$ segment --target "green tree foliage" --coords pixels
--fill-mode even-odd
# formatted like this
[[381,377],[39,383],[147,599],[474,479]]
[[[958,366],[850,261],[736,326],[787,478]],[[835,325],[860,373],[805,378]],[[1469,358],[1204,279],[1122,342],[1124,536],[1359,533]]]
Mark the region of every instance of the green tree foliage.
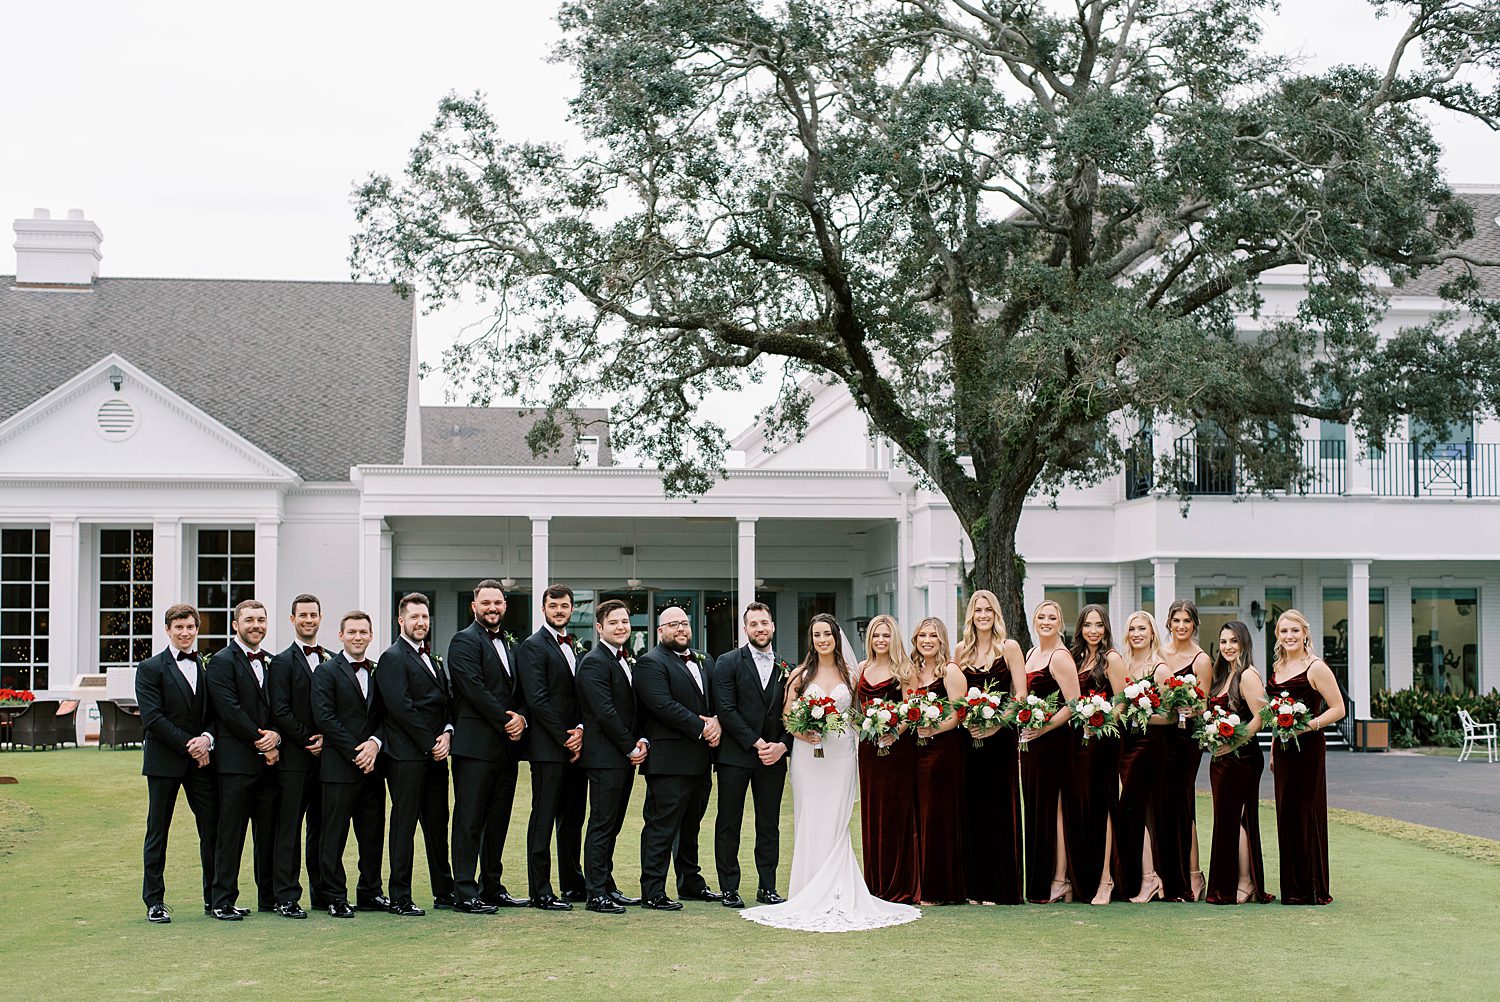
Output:
[[[1269,0],[767,0],[575,0],[562,6],[559,57],[577,71],[576,144],[564,149],[500,135],[482,97],[446,97],[399,178],[373,175],[357,189],[353,269],[442,300],[478,294],[496,306],[496,327],[447,354],[447,372],[488,393],[528,396],[555,414],[584,397],[613,400],[615,441],[658,462],[670,492],[703,492],[721,475],[726,432],[695,414],[705,392],[780,379],[775,403],[763,417],[773,436],[797,436],[806,425],[805,374],[845,385],[870,421],[950,502],[975,546],[973,583],[997,589],[1014,632],[1025,631],[1015,533],[1025,499],[1117,471],[1135,431],[1159,418],[1215,429],[1250,482],[1284,488],[1300,478],[1298,420],[1354,421],[1366,438],[1381,438],[1404,413],[1438,422],[1492,412],[1500,395],[1500,307],[1479,295],[1486,263],[1458,251],[1475,227],[1470,208],[1445,185],[1427,115],[1441,107],[1500,128],[1500,15],[1490,3],[1372,0],[1373,14],[1406,19],[1400,43],[1377,61],[1309,74],[1259,46]],[[1398,285],[1427,268],[1445,268],[1453,311],[1388,339],[1376,334],[1385,303],[1371,276],[1383,271]],[[1261,317],[1257,276],[1285,265],[1305,267],[1311,291],[1293,316]]]

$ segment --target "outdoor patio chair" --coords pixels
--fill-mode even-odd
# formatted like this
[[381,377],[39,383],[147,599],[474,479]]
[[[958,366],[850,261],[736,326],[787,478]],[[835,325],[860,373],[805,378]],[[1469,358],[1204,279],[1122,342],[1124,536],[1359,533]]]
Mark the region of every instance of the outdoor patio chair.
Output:
[[55,743],[60,747],[68,743],[77,744],[76,719],[79,704],[79,700],[64,700],[60,704],[55,717],[56,734]]
[[101,716],[100,747],[109,746],[113,748],[142,743],[144,735],[142,721],[139,715],[127,712],[111,700],[100,700],[98,704]]
[[1495,722],[1477,723],[1467,711],[1460,708],[1458,712],[1464,735],[1464,742],[1458,761],[1466,761],[1471,755],[1476,743],[1485,743],[1488,762],[1495,763],[1497,756],[1497,726]]
[[49,748],[55,743],[56,733],[55,717],[60,703],[54,700],[38,700],[31,703],[29,707],[14,718],[11,737],[12,747]]

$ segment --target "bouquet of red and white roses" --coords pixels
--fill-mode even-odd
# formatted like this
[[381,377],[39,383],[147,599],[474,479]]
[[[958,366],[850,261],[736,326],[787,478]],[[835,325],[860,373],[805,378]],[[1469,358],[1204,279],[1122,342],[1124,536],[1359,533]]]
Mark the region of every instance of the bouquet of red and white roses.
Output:
[[1237,749],[1246,739],[1248,728],[1246,723],[1237,714],[1229,712],[1223,706],[1211,705],[1199,717],[1201,728],[1198,735],[1198,744],[1208,752],[1214,753],[1223,748]]
[[1059,694],[1055,692],[1050,694],[1044,699],[1029,693],[1023,698],[1013,698],[1008,705],[1004,715],[1004,722],[1020,730],[1019,743],[1020,750],[1025,751],[1029,750],[1027,729],[1040,728],[1046,725],[1058,711]]
[[1170,676],[1164,682],[1161,693],[1162,707],[1168,711],[1176,711],[1178,719],[1178,727],[1185,728],[1189,718],[1196,717],[1203,711],[1206,701],[1203,691],[1198,686],[1196,676],[1189,672],[1185,674]]
[[862,713],[855,718],[856,733],[859,740],[871,742],[877,746],[877,756],[885,756],[890,754],[889,746],[880,743],[880,738],[896,733],[901,721],[901,704],[888,700],[873,700],[864,704]]
[[[796,700],[786,714],[785,721],[789,732],[802,735],[815,734],[826,736],[840,733],[846,728],[847,720],[838,710],[835,700],[828,696],[805,694]],[[813,756],[819,758],[825,757],[823,746],[817,745]]]
[[1004,705],[1008,695],[1004,691],[987,688],[969,687],[959,711],[963,714],[962,719],[970,733],[973,741],[973,746],[977,748],[983,745],[983,732],[992,727],[1004,725]]
[[1290,743],[1295,743],[1300,751],[1299,732],[1312,728],[1312,714],[1305,704],[1291,696],[1289,692],[1283,690],[1278,696],[1272,697],[1260,712],[1263,723],[1270,731],[1274,738],[1279,739],[1283,747]]
[[[922,727],[935,728],[955,712],[955,703],[929,690],[921,692],[909,692],[901,707],[901,717],[913,730]],[[930,738],[924,737],[918,733],[917,744],[922,747],[929,743]]]
[[1153,680],[1148,677],[1127,684],[1116,700],[1120,708],[1119,723],[1142,733],[1146,732],[1150,717],[1156,714],[1162,703],[1160,694]]
[[1084,743],[1094,738],[1119,735],[1118,724],[1112,712],[1112,701],[1102,693],[1094,690],[1076,700],[1070,701],[1069,705],[1072,709],[1071,723],[1081,730]]

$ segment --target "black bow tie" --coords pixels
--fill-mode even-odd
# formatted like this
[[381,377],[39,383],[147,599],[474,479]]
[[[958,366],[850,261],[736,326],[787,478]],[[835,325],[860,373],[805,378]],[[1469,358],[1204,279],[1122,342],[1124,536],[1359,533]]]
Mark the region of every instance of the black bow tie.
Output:
[[491,642],[502,639],[502,631],[485,631],[487,636]]
[[319,645],[300,645],[305,656],[311,656],[315,654],[321,658],[325,650]]
[[178,662],[185,661],[192,661],[195,663],[199,660],[196,652],[192,651],[177,651],[175,657]]
[[368,670],[368,661],[362,660],[357,662],[353,661],[349,662],[350,666],[355,670]]
[[247,656],[250,660],[264,662],[269,658],[265,651],[254,651],[252,652],[246,652]]
[[696,663],[690,652],[683,652],[678,655],[684,662],[684,664],[690,666]]

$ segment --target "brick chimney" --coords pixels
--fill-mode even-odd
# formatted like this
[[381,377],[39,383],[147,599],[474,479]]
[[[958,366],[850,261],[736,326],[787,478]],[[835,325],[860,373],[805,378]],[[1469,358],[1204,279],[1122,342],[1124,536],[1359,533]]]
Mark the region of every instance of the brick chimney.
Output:
[[81,209],[69,209],[65,220],[52,220],[49,209],[37,208],[30,219],[14,220],[16,260],[16,286],[37,288],[88,288],[99,275],[101,255],[102,232],[94,222],[86,219]]

